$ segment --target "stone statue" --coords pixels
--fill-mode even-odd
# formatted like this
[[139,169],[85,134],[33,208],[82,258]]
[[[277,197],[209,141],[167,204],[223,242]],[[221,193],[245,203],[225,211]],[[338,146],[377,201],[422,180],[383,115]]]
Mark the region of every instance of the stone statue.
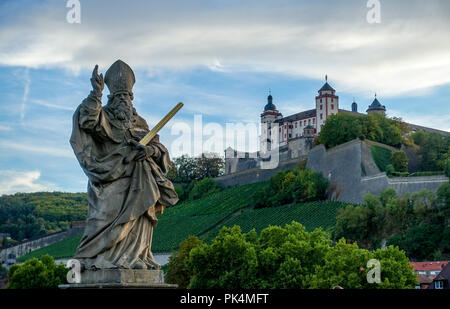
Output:
[[[147,146],[140,145],[138,141],[150,131],[145,120],[138,115],[132,104],[133,97],[132,88],[135,82],[135,76],[130,67],[119,59],[107,70],[104,80],[102,74],[98,74],[97,64],[92,75],[91,82],[93,89],[76,110],[73,117],[73,129],[70,143],[83,170],[88,177],[88,215],[86,229],[74,257],[79,261],[84,269],[126,269],[143,270],[160,269],[151,252],[153,229],[157,223],[157,216],[161,214],[165,207],[173,206],[179,201],[173,185],[165,176],[168,170],[170,161],[168,150],[160,143],[158,134]],[[109,89],[108,103],[102,107],[102,93],[105,82]]]

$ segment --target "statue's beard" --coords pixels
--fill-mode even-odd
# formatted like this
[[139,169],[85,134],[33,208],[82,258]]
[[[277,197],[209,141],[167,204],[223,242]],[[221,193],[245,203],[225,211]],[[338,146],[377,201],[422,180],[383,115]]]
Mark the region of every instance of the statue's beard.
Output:
[[123,122],[127,122],[125,123],[131,122],[132,114],[132,112],[129,107],[128,107],[126,102],[121,102],[113,109],[113,113],[115,117],[115,118]]

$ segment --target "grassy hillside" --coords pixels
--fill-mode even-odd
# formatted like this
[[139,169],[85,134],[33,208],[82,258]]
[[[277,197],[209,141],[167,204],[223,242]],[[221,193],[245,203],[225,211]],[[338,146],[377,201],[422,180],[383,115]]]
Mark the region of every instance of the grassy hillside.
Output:
[[391,157],[392,153],[389,149],[375,145],[370,146],[370,147],[373,159],[374,159],[375,163],[380,170],[380,171],[385,172],[386,170],[386,166],[390,164],[391,164]]
[[[240,186],[232,187],[195,201],[184,202],[174,207],[166,209],[163,215],[159,217],[159,221],[154,233],[152,248],[152,252],[169,252],[178,248],[179,243],[191,235],[199,236],[206,241],[212,240],[223,225],[229,226],[240,225],[243,231],[247,232],[254,228],[259,231],[270,225],[282,225],[296,221],[302,223],[309,230],[319,227],[326,229],[334,225],[338,209],[347,205],[343,203],[330,201],[315,202],[271,208],[252,209],[252,195],[263,187],[267,183],[261,182]],[[56,258],[71,257],[75,250],[82,236],[78,235],[25,255],[21,260],[37,257],[48,253]]]
[[81,234],[75,235],[53,244],[43,248],[38,249],[27,254],[17,259],[19,262],[23,262],[34,257],[39,258],[44,255],[48,254],[54,257],[55,259],[71,257],[74,253],[81,239],[82,235]]

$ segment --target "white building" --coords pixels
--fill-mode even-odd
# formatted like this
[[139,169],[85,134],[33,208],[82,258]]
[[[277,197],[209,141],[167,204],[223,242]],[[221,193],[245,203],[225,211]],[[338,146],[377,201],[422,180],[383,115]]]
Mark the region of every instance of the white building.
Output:
[[[285,117],[278,111],[273,103],[273,98],[270,93],[268,97],[268,102],[265,106],[264,111],[261,115],[261,126],[260,151],[272,149],[270,142],[278,142],[280,147],[286,145],[293,139],[318,136],[326,120],[331,116],[340,113],[358,113],[356,101],[352,103],[352,111],[344,110],[339,108],[339,98],[336,94],[336,90],[331,87],[327,81],[326,76],[326,82],[318,92],[318,96],[315,97],[315,108]],[[375,94],[375,99],[369,107],[366,113],[381,113],[385,114],[386,110],[385,106],[381,105]],[[275,127],[278,127],[278,135],[275,139],[272,136]]]

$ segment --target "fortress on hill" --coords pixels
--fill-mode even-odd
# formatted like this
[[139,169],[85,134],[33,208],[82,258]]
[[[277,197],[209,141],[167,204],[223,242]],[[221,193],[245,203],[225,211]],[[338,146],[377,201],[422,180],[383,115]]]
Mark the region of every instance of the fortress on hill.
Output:
[[[265,149],[263,144],[266,142],[270,143],[271,131],[275,123],[279,128],[278,136],[279,146],[287,145],[291,139],[305,137],[313,137],[318,136],[326,120],[331,116],[340,113],[351,113],[358,114],[358,107],[356,102],[352,102],[352,110],[350,111],[339,108],[339,98],[336,94],[336,90],[331,87],[326,76],[326,82],[318,92],[318,96],[315,97],[315,108],[313,109],[304,111],[285,117],[279,112],[273,102],[273,96],[269,94],[263,113],[261,114],[262,136],[267,135],[268,141],[261,139],[260,143],[261,149]],[[374,113],[386,114],[386,107],[379,102],[375,94],[375,99],[367,110],[367,114]]]
[[[261,115],[261,135],[259,139],[260,151],[253,153],[242,152],[235,150],[230,147],[225,150],[225,175],[247,170],[253,168],[261,167],[261,163],[275,150],[279,152],[279,162],[286,161],[307,156],[312,148],[314,138],[318,136],[326,120],[331,116],[340,113],[345,113],[357,115],[363,114],[358,111],[358,105],[354,100],[351,106],[351,110],[341,109],[339,105],[339,97],[336,93],[336,91],[329,83],[326,75],[324,85],[318,90],[318,94],[315,98],[315,108],[287,116],[283,116],[274,103],[273,96],[269,93],[266,104]],[[382,105],[375,94],[375,98],[365,111],[367,114],[376,113],[385,115],[387,110],[386,106]],[[450,133],[439,130],[408,123],[413,132],[419,130],[446,135]]]
[[[314,138],[318,136],[325,122],[330,116],[340,113],[359,115],[357,102],[353,102],[350,110],[341,109],[336,91],[329,83],[326,76],[325,84],[318,90],[318,94],[315,98],[315,108],[297,113],[286,117],[278,110],[270,93],[261,116],[261,135],[259,139],[260,151],[253,153],[241,152],[228,147],[225,151],[225,175],[215,179],[224,186],[239,185],[266,180],[279,171],[295,167],[301,160],[306,159],[308,168],[320,173],[327,178],[336,190],[333,198],[344,202],[361,203],[365,193],[379,194],[383,190],[389,187],[393,188],[400,194],[419,191],[425,189],[436,191],[441,184],[448,181],[447,177],[443,176],[387,178],[386,173],[380,171],[372,158],[370,146],[375,144],[379,146],[396,150],[389,146],[369,141],[354,140],[327,150],[324,145],[314,146]],[[375,113],[386,114],[386,106],[382,105],[376,96],[366,110],[367,114]],[[420,130],[445,135],[450,134],[448,132],[407,123],[413,132]],[[275,155],[277,163],[274,168],[263,167],[267,162],[272,160]]]

